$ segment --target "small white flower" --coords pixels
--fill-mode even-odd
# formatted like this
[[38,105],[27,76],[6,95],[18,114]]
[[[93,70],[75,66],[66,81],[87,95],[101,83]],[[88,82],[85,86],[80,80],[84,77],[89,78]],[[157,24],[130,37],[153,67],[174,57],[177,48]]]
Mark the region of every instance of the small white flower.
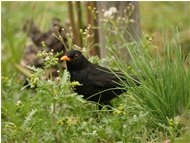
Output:
[[91,24],[89,24],[87,28],[88,29],[92,28],[91,27]]
[[116,7],[110,7],[109,10],[110,11],[113,13],[116,13],[117,11]]
[[86,48],[84,46],[82,49],[82,52],[87,52]]
[[136,21],[133,19],[128,20],[131,22],[129,23],[134,23]]
[[50,58],[48,55],[45,59],[45,61],[49,60]]
[[107,17],[108,18],[112,16],[112,12],[108,10],[109,11],[105,11],[104,13],[104,17]]
[[117,13],[117,9],[114,7],[110,7],[109,10],[105,11],[104,13],[104,17],[111,18],[112,18],[113,14]]
[[88,34],[87,37],[88,39],[90,36],[90,34]]

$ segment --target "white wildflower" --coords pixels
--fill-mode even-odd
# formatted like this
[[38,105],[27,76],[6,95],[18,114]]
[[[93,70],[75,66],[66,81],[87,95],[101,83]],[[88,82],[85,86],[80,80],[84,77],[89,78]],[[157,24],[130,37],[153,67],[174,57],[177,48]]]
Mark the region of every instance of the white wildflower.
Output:
[[108,18],[112,16],[112,12],[108,10],[109,11],[105,11],[104,13],[104,17],[107,17]]
[[136,21],[133,19],[128,20],[131,22],[129,23],[134,23]]
[[116,13],[117,11],[116,7],[110,7],[109,10],[110,11],[113,13]]
[[84,46],[82,49],[82,52],[87,52],[86,48]]
[[45,56],[45,61],[47,61],[51,58],[48,56],[46,58]]
[[105,11],[104,13],[104,17],[108,18],[112,18],[113,14],[117,13],[117,9],[114,7],[110,7],[109,10]]

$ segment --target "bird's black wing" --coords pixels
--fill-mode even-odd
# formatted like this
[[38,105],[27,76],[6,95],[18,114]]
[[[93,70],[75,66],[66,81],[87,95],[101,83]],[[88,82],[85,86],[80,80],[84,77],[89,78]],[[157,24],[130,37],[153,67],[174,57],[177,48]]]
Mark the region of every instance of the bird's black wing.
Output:
[[102,67],[98,65],[95,65],[93,64],[91,69],[88,74],[88,79],[93,86],[104,88],[114,88],[119,86],[119,84],[118,84],[120,80],[119,79],[120,74],[119,76],[119,74],[112,71],[106,68]]

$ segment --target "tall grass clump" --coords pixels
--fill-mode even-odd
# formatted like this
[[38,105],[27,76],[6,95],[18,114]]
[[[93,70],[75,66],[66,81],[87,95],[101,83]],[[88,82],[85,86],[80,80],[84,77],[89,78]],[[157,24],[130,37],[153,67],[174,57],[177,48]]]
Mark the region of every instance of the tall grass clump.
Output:
[[175,44],[166,43],[164,48],[163,55],[159,55],[158,53],[152,54],[148,52],[145,48],[150,48],[150,44],[145,47],[140,49],[141,53],[137,52],[137,50],[131,48],[130,52],[131,56],[135,56],[132,58],[136,68],[141,70],[139,77],[143,75],[145,79],[142,84],[142,88],[137,88],[139,89],[133,91],[138,94],[135,95],[140,95],[143,101],[142,102],[146,103],[146,107],[151,111],[152,116],[156,117],[159,121],[167,123],[168,118],[173,119],[175,116],[180,115],[187,111],[190,106],[190,77],[189,67],[185,71],[185,60],[189,60],[189,56],[185,59],[181,53],[180,45],[177,45],[177,41]]
[[[181,126],[180,122],[184,117],[189,119],[188,113],[189,115],[190,103],[190,70],[188,65],[190,60],[189,57],[182,54],[182,49],[179,43],[179,38],[172,41],[166,38],[162,41],[164,46],[163,47],[159,47],[153,43],[153,38],[148,36],[140,35],[138,40],[134,40],[133,36],[127,30],[128,26],[132,21],[135,22],[133,19],[129,19],[129,17],[117,17],[105,18],[101,28],[106,35],[106,43],[105,47],[109,50],[107,51],[108,56],[111,60],[110,64],[112,67],[122,71],[129,82],[121,81],[124,85],[129,91],[132,95],[135,100],[137,106],[134,108],[138,107],[146,113],[149,112],[146,116],[147,125],[153,129],[154,131],[159,130],[164,130],[168,133],[173,137],[179,135]],[[135,75],[140,83],[140,86],[135,86],[133,82],[130,82],[130,74]],[[120,22],[119,19],[125,19],[125,21]]]
[[[147,120],[148,124],[151,126],[169,130],[170,133],[173,134],[170,127],[171,126],[178,129],[179,125],[180,119],[184,115],[189,112],[190,106],[190,70],[187,64],[189,61],[189,56],[186,57],[182,55],[181,48],[177,41],[171,42],[165,42],[161,53],[158,53],[154,45],[150,41],[144,38],[139,42],[135,42],[128,44],[126,42],[125,46],[128,50],[131,60],[132,73],[136,75],[140,81],[141,84],[140,87],[129,87],[129,83],[125,84],[126,88],[130,88],[130,91],[133,95],[136,100],[144,111],[148,111]],[[128,73],[129,74],[128,68],[119,61],[116,62],[116,63],[129,79]]]

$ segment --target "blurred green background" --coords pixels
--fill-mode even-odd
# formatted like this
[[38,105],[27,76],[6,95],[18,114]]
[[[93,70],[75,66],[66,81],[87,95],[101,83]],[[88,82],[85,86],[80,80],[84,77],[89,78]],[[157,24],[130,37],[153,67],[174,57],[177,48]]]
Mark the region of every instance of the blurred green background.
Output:
[[[3,72],[10,73],[7,71],[12,71],[12,67],[7,65],[7,60],[10,63],[19,63],[21,57],[24,49],[26,45],[27,38],[22,29],[24,24],[27,19],[32,18],[42,31],[47,31],[49,27],[51,22],[51,18],[54,17],[60,18],[63,25],[68,22],[68,2],[2,2],[1,12],[2,20],[1,28],[2,30],[2,62]],[[174,37],[173,32],[176,33],[177,30],[186,43],[189,44],[190,28],[190,2],[139,2],[141,28],[143,33],[148,34],[156,35],[156,43],[161,43],[160,35],[168,33],[172,37]],[[85,9],[83,4],[83,17],[85,17]]]

